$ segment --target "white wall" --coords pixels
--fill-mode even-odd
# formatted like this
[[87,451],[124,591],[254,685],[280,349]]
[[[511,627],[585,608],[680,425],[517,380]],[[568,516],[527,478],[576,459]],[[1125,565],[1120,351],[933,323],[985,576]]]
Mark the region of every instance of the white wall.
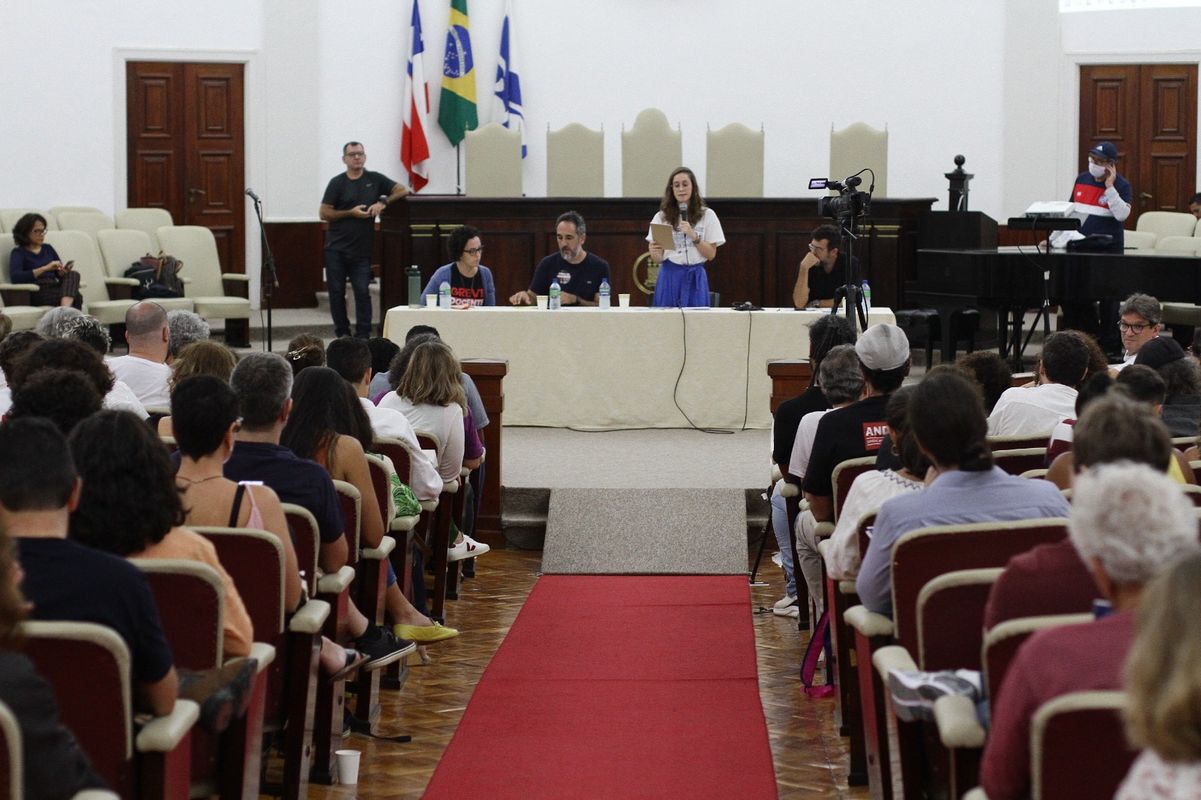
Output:
[[[644,107],[657,106],[683,131],[684,161],[697,170],[704,189],[705,129],[736,121],[766,130],[765,192],[770,196],[806,196],[806,179],[827,173],[829,128],[860,121],[890,129],[889,192],[893,197],[935,197],[943,208],[954,154],[963,153],[974,179],[970,206],[1002,220],[1037,199],[1066,196],[1076,165],[1077,66],[1106,60],[1197,61],[1201,56],[1201,9],[1172,9],[1059,14],[1055,0],[932,0],[916,3],[691,0],[514,0],[513,48],[524,86],[529,154],[523,171],[527,195],[545,194],[545,130],[577,121],[606,131],[606,194],[620,195],[620,132]],[[313,220],[325,182],[342,169],[339,147],[350,138],[365,142],[371,167],[399,179],[400,104],[408,40],[409,0],[360,0],[353,4],[303,0],[211,0],[202,4],[140,0],[0,0],[0,139],[8,155],[0,172],[0,207],[88,204],[111,211],[125,204],[123,59],[132,54],[241,60],[247,62],[247,182],[265,198],[268,220]],[[455,154],[436,122],[448,1],[419,0],[424,27],[426,79],[430,80],[432,180],[425,193],[455,192]],[[503,6],[502,0],[470,0],[480,122],[492,120],[494,79]],[[248,263],[257,264],[257,237],[249,235]]]

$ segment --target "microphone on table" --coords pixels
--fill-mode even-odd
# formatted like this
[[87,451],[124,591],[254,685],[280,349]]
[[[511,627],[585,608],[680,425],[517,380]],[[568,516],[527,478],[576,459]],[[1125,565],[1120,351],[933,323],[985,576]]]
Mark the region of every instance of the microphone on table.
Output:
[[256,202],[261,202],[259,197],[252,188],[248,188],[244,191],[246,195]]

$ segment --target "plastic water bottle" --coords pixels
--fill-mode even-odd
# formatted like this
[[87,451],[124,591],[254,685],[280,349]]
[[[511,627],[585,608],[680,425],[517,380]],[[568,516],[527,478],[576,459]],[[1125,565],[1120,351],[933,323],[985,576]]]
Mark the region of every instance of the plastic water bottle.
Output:
[[865,315],[870,313],[871,303],[871,289],[868,281],[866,279],[862,281],[861,287],[863,298]]
[[561,308],[561,288],[559,283],[556,278],[551,284],[549,288],[548,307],[549,310],[555,310]]
[[421,275],[419,267],[414,264],[406,271],[409,303],[410,308],[418,308],[422,306],[423,302],[421,295]]
[[610,285],[606,279],[602,279],[598,292],[598,307],[604,309],[609,309],[611,306],[611,289]]
[[449,282],[444,280],[441,283],[439,287],[439,307],[445,309],[451,309],[451,288]]

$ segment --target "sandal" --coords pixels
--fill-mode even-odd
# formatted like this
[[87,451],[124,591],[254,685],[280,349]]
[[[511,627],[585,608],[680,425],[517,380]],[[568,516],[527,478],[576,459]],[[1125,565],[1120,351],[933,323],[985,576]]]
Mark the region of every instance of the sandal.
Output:
[[356,670],[364,663],[368,660],[368,656],[353,649],[344,647],[346,656],[345,664],[339,669],[329,676],[328,681],[332,683],[344,679]]

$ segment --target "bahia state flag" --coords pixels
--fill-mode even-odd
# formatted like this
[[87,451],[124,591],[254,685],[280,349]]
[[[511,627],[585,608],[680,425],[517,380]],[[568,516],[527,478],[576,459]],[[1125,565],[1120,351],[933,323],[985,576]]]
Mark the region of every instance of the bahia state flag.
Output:
[[474,69],[469,31],[467,0],[451,0],[440,99],[439,124],[452,144],[457,146],[462,140],[467,130],[478,128]]
[[409,182],[414,192],[420,191],[429,182],[428,163],[430,155],[426,133],[428,110],[428,88],[424,77],[423,64],[424,47],[421,32],[421,25],[417,0],[413,0],[411,24],[411,43],[403,94],[403,121],[401,151],[401,161],[409,177]]
[[520,131],[522,140],[522,158],[527,156],[527,147],[525,142],[524,113],[520,78],[518,74],[511,42],[512,0],[507,0],[500,44],[494,92],[500,103],[499,119],[506,128]]

